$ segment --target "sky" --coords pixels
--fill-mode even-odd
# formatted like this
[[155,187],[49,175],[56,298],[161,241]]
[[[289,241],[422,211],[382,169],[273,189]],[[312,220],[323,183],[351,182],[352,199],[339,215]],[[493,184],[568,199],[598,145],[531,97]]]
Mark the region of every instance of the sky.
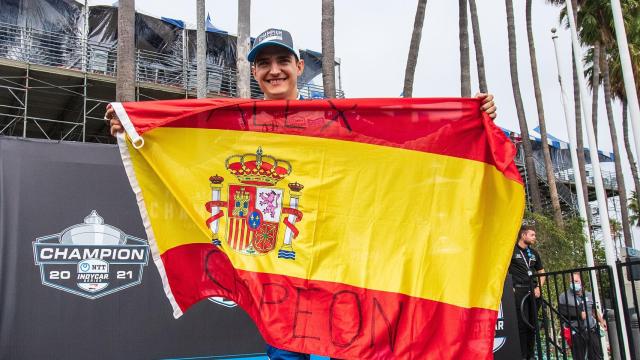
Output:
[[[373,97],[398,97],[402,91],[407,56],[415,15],[417,0],[337,0],[335,4],[335,54],[340,60],[340,82],[347,98]],[[414,83],[413,97],[460,97],[460,79],[458,25],[458,2],[449,0],[429,0],[427,6]],[[570,32],[559,25],[559,9],[540,1],[534,1],[532,12],[533,34],[536,47],[540,81],[548,132],[560,139],[568,141],[554,51],[550,29],[558,28],[559,54],[571,115],[573,111]],[[501,0],[476,0],[479,17],[489,92],[494,94],[498,112],[497,125],[519,132],[519,128],[510,76],[505,2]],[[321,51],[321,0],[253,0],[251,6],[251,36],[255,36],[270,27],[288,29],[299,48]],[[529,57],[525,18],[525,1],[514,1],[519,81],[529,129],[537,128],[538,122]],[[195,0],[136,0],[136,10],[150,15],[171,17],[184,20],[195,29],[196,11]],[[211,17],[214,25],[233,34],[237,33],[237,1],[221,0],[206,0],[206,11]],[[600,95],[598,138],[599,148],[607,153],[613,151],[607,122],[602,89]],[[472,39],[471,25],[469,20],[471,62],[472,94],[478,92],[476,65]],[[622,146],[621,107],[616,103],[613,108],[619,141]],[[625,179],[629,189],[633,184],[628,165],[625,165]],[[92,0],[89,5],[110,4],[114,1]],[[625,151],[622,147],[623,163],[627,164]],[[602,168],[613,169],[612,164],[604,164]]]

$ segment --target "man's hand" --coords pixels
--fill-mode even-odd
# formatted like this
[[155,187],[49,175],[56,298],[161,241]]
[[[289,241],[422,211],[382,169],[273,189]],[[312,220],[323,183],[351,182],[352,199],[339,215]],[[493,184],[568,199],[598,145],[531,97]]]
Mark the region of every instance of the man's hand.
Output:
[[112,104],[109,104],[105,113],[104,117],[107,122],[107,123],[110,128],[110,133],[112,136],[116,136],[116,134],[124,131],[123,127],[117,115],[111,105]]
[[606,331],[607,329],[607,323],[604,321],[600,321],[600,326],[602,329]]
[[496,110],[497,109],[493,100],[494,96],[490,94],[480,93],[479,93],[475,95],[475,97],[483,101],[482,102],[481,110],[485,112],[489,115],[491,119],[495,119],[497,115]]
[[536,298],[540,298],[541,292],[540,294],[540,289],[541,288],[537,287],[535,288],[534,289],[534,295]]

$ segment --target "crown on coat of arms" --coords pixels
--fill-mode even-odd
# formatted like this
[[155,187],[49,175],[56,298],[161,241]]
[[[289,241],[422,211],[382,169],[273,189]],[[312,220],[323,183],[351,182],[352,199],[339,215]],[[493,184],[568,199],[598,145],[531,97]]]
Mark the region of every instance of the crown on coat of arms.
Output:
[[232,155],[226,159],[225,164],[226,169],[238,179],[241,183],[245,184],[261,186],[273,186],[278,182],[283,179],[291,173],[292,168],[290,163],[284,160],[277,159],[269,155],[264,155],[260,146],[254,154]]

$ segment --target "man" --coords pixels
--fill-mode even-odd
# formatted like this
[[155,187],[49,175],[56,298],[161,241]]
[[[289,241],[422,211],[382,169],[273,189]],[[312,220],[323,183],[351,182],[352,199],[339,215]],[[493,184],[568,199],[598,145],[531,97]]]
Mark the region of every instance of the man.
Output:
[[602,329],[607,330],[607,325],[599,311],[595,308],[593,295],[584,289],[581,279],[581,274],[577,272],[571,275],[570,289],[558,296],[558,307],[561,314],[565,316],[568,321],[569,330],[571,335],[571,347],[573,359],[578,360],[588,359],[593,360],[602,359],[603,355],[601,349],[599,324]]
[[530,247],[536,243],[536,233],[533,227],[528,225],[523,225],[519,231],[518,235],[518,239],[513,252],[508,272],[512,275],[514,289],[519,332],[521,353],[522,358],[527,360],[535,358],[534,348],[535,344],[535,325],[539,303],[535,300],[539,298],[541,293],[540,288],[545,282],[545,277],[540,277],[538,282],[537,278],[533,277],[534,273],[543,273],[544,270],[541,258],[537,251]]
[[[252,64],[251,70],[253,76],[258,83],[264,95],[264,100],[298,100],[302,99],[298,91],[297,80],[304,70],[304,62],[300,57],[289,32],[278,29],[268,29],[259,35],[255,40],[252,48],[248,55],[248,59]],[[271,360],[287,360],[310,359],[309,355],[287,351],[268,346],[267,354]],[[481,110],[486,112],[493,120],[496,116],[496,107],[493,101],[493,96],[489,94],[479,94],[475,96],[482,100]],[[109,122],[111,135],[124,131],[122,125],[112,108],[108,106],[105,117]]]

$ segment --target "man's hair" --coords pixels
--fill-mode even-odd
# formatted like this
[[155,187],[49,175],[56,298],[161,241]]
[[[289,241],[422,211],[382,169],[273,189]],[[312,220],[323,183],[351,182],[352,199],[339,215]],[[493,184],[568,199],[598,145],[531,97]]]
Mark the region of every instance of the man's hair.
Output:
[[518,233],[518,237],[517,238],[518,240],[521,239],[524,234],[529,231],[535,231],[535,230],[534,226],[526,224],[524,225],[522,225]]

